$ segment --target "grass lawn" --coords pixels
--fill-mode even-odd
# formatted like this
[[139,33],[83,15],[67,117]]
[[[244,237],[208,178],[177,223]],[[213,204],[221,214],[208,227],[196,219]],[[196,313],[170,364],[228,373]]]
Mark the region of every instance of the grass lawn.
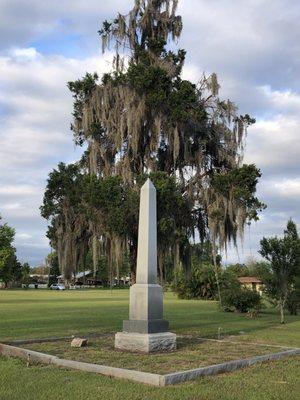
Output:
[[[0,400],[22,399],[63,399],[86,400],[98,398],[123,399],[210,399],[218,400],[251,399],[298,399],[300,391],[300,357],[294,357],[274,363],[264,364],[226,375],[200,379],[190,383],[168,388],[152,388],[138,384],[75,371],[60,370],[50,366],[32,366],[27,369],[22,361],[0,358]],[[128,314],[128,300],[129,294],[128,290],[104,291],[99,290],[55,292],[38,290],[33,291],[0,291],[0,341],[30,338],[56,337],[80,334],[97,333],[112,333],[121,329],[122,321]],[[248,319],[243,315],[219,312],[215,302],[192,301],[178,300],[171,292],[165,295],[165,317],[171,322],[171,330],[179,334],[190,335],[194,338],[205,337],[216,337],[219,331],[224,336],[234,335],[239,342],[253,342],[294,347],[300,347],[300,318],[287,316],[287,324],[280,326],[278,313],[273,310],[264,310],[258,319]],[[194,343],[187,346],[186,360],[182,349],[172,355],[173,360],[165,360],[162,355],[162,367],[167,363],[178,364],[180,358],[193,366],[196,354],[202,350]],[[244,347],[234,347],[235,355],[242,355]],[[111,343],[101,343],[108,353]],[[115,357],[115,362],[122,362],[122,358]],[[248,350],[252,352],[252,345],[247,345]],[[208,359],[202,358],[202,363],[206,363]],[[96,339],[91,346],[97,346]],[[56,352],[53,342],[50,346]],[[219,348],[219,354],[224,351]],[[61,343],[57,346],[65,346]]]
[[114,335],[89,340],[89,347],[77,348],[70,347],[71,340],[52,343],[43,343],[22,345],[22,347],[40,352],[57,356],[61,358],[116,367],[155,373],[162,374],[166,374],[183,370],[187,370],[258,355],[263,355],[280,351],[282,350],[275,347],[258,346],[244,342],[220,342],[200,340],[196,338],[177,337],[177,351],[173,352],[147,355],[143,354],[120,351],[114,349]]

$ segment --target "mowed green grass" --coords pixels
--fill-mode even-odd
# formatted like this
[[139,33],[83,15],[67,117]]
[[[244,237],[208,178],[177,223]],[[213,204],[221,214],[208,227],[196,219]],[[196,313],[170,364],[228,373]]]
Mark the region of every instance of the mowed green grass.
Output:
[[157,388],[122,380],[82,372],[61,370],[54,367],[44,366],[34,366],[27,368],[21,360],[12,359],[0,361],[0,400],[93,400],[97,399],[104,400],[156,400],[298,400],[300,391],[299,372],[300,357],[252,367],[232,373],[213,377],[203,378],[183,384],[164,388]]
[[[300,391],[300,357],[293,357],[279,362],[260,365],[233,373],[215,377],[199,379],[193,382],[167,388],[154,388],[130,382],[74,371],[67,371],[48,366],[32,366],[27,369],[23,361],[0,358],[0,400],[73,399],[142,399],[212,399],[216,400],[279,399],[298,400]],[[60,337],[74,334],[101,333],[110,333],[121,329],[123,319],[128,316],[128,306],[129,290],[105,291],[97,290],[56,292],[37,290],[29,291],[0,291],[0,341],[30,338]],[[171,292],[165,295],[165,317],[171,322],[171,330],[177,333],[188,334],[199,337],[217,337],[218,331],[225,335],[237,335],[239,341],[254,342],[300,347],[300,318],[288,316],[286,325],[280,325],[277,310],[264,310],[258,319],[247,319],[244,315],[219,312],[216,302],[192,301],[178,300]]]
[[[44,290],[19,290],[11,291],[0,290],[0,341],[18,339],[59,337],[76,334],[101,333],[110,333],[122,329],[122,320],[128,318],[129,290],[123,290],[52,291]],[[300,346],[300,317],[287,316],[287,325],[279,325],[279,316],[277,310],[263,310],[259,318],[249,319],[240,314],[219,312],[217,303],[209,301],[191,301],[179,300],[173,293],[167,292],[165,296],[165,316],[170,322],[171,330],[177,333],[191,334],[202,337],[216,337],[219,331],[222,335],[239,335],[243,332],[241,339],[266,341],[266,343],[293,346]]]
[[114,345],[114,335],[105,336],[98,338],[89,338],[88,347],[74,348],[70,346],[71,340],[29,344],[23,345],[28,349],[60,357],[66,359],[109,366],[153,373],[164,374],[174,373],[179,371],[193,369],[249,357],[263,355],[278,352],[278,347],[274,347],[254,344],[245,342],[208,340],[182,336],[177,336],[177,350],[173,352],[167,352],[159,354],[141,354],[115,350]]

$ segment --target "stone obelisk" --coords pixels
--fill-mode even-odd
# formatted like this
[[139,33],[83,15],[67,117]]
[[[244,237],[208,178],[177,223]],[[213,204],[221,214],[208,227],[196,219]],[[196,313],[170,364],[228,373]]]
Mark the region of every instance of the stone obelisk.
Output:
[[163,319],[163,291],[161,286],[157,284],[157,227],[156,204],[156,189],[149,178],[141,189],[139,218],[138,249],[136,283],[130,289],[130,311],[129,320],[123,322],[123,332],[120,332],[115,335],[115,348],[131,351],[137,351],[146,353],[164,351],[170,351],[176,349],[176,335],[172,333],[168,332],[169,325],[167,321]]

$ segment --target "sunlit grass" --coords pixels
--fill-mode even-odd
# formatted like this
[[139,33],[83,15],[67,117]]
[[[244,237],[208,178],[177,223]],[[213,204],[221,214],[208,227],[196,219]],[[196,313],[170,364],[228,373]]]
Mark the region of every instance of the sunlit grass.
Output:
[[[205,378],[181,385],[167,388],[154,388],[134,383],[76,371],[67,371],[48,366],[26,366],[21,360],[0,358],[0,400],[72,400],[116,399],[195,400],[281,400],[298,400],[300,389],[299,371],[300,357],[293,357],[279,362],[263,364],[232,373],[209,378]],[[0,341],[17,339],[59,337],[74,335],[113,333],[121,329],[123,319],[128,317],[128,304],[129,292],[125,290],[107,291],[98,290],[55,292],[38,290],[20,291],[0,291]],[[300,347],[300,318],[288,316],[286,325],[280,325],[277,310],[265,309],[257,319],[249,319],[240,314],[219,312],[216,302],[178,300],[171,292],[165,295],[165,316],[170,322],[172,331],[182,335],[190,335],[194,338],[222,336],[245,343],[246,347],[239,345],[231,354],[235,356],[244,356],[243,349],[253,350],[249,343],[259,342],[267,344]],[[162,361],[160,367],[164,371],[167,365],[185,367],[200,362],[205,364],[215,360],[222,353],[220,346],[218,351],[210,345],[202,348],[203,354],[196,343],[186,347],[186,355],[182,346],[177,353],[173,353],[174,360],[165,359],[166,355],[159,356]],[[91,348],[95,362],[101,362],[100,345],[95,339],[91,339]],[[123,364],[131,362],[145,364],[134,359],[133,355],[124,355]],[[52,352],[63,351],[58,344],[52,343]],[[122,359],[121,354],[119,359],[116,355],[113,362],[119,363]],[[109,357],[109,349],[106,349],[104,357]],[[70,351],[69,344],[64,348]],[[149,367],[151,359],[147,361]]]

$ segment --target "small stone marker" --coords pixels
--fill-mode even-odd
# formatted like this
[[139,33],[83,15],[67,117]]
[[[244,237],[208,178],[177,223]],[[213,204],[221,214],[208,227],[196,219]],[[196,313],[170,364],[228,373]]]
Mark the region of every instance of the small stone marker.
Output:
[[87,346],[88,342],[87,339],[79,338],[74,338],[71,343],[71,347],[76,347],[78,348]]

